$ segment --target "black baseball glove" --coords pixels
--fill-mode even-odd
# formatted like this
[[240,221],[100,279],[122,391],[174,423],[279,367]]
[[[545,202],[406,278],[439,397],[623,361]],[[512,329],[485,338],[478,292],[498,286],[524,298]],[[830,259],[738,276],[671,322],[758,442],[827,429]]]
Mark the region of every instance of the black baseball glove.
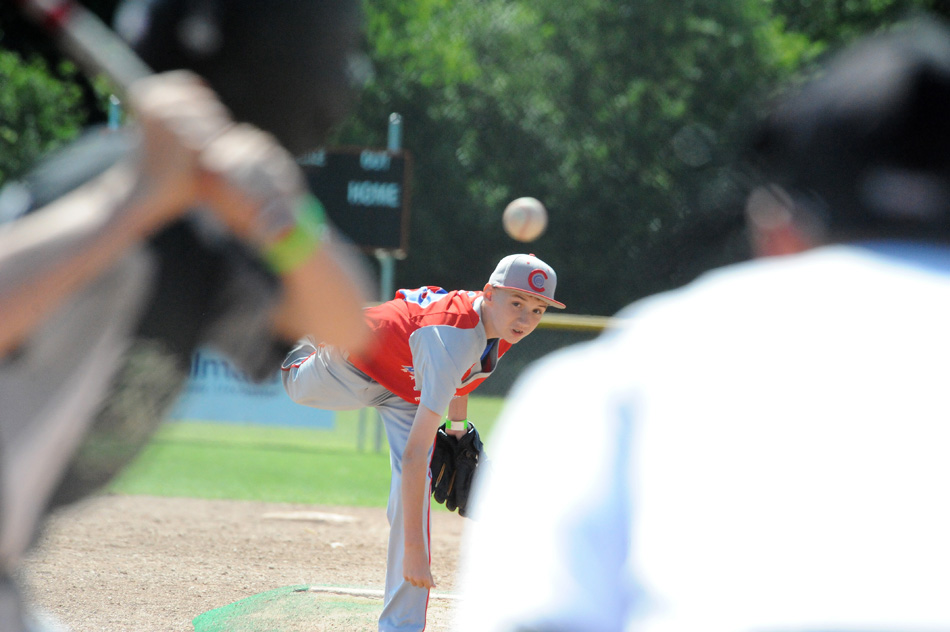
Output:
[[444,503],[452,492],[455,479],[455,463],[458,444],[458,439],[454,436],[447,434],[442,426],[438,430],[433,450],[433,454],[430,464],[430,468],[432,476],[432,493],[437,502]]
[[467,516],[469,496],[479,461],[483,456],[483,445],[475,425],[468,421],[468,431],[460,438],[450,435],[441,427],[437,434],[430,467],[432,475],[433,496],[437,502],[444,503],[450,511],[458,511],[461,516]]
[[483,444],[475,426],[469,422],[469,427],[467,433],[458,439],[455,466],[455,481],[452,492],[447,499],[445,504],[450,511],[456,508],[461,516],[467,516],[469,496],[479,462],[483,457]]

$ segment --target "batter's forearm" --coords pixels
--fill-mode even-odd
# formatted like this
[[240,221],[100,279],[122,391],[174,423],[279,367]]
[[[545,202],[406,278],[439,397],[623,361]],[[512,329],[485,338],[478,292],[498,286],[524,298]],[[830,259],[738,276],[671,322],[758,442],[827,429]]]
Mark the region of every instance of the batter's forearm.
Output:
[[74,292],[116,262],[121,255],[157,228],[158,220],[170,217],[166,206],[174,202],[172,198],[146,195],[139,187],[134,168],[119,166],[47,206],[12,223],[0,230],[0,355],[4,355],[19,344]]
[[289,340],[310,333],[323,342],[354,352],[364,351],[370,340],[370,331],[362,316],[363,307],[369,296],[367,276],[361,263],[343,245],[326,243],[321,250],[312,255],[302,266],[282,275],[284,298],[275,316],[275,330]]

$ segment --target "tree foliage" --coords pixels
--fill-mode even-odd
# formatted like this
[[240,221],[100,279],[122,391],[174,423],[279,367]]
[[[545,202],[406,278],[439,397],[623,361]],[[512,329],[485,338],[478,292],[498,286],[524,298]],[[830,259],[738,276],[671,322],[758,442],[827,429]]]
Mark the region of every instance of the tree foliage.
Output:
[[[400,265],[399,282],[479,287],[498,258],[513,251],[530,249],[559,269],[561,295],[575,311],[609,313],[637,297],[682,281],[701,269],[744,254],[736,239],[738,186],[732,170],[735,133],[748,118],[748,96],[776,76],[777,50],[788,48],[760,4],[639,1],[608,3],[591,0],[538,3],[487,0],[478,4],[440,3],[437,11],[426,10],[430,42],[438,42],[441,27],[457,36],[443,53],[415,57],[396,44],[418,38],[414,22],[394,23],[386,3],[373,4],[371,15],[386,14],[387,38],[371,39],[378,72],[350,132],[383,125],[387,111],[400,111],[407,123],[405,143],[416,159],[410,257]],[[511,241],[501,230],[500,213],[508,200],[528,194],[543,200],[551,213],[551,228],[538,242],[526,245]],[[462,73],[442,72],[453,63]]]
[[[0,50],[0,111],[0,182],[21,175],[41,156],[75,136],[87,117],[81,106],[82,94],[75,82],[56,79],[44,61],[37,57],[27,62],[14,53]],[[59,70],[62,75],[69,77],[76,71],[67,65]]]
[[[74,138],[84,125],[105,120],[105,99],[107,95],[95,80],[84,76],[59,50],[51,39],[39,28],[22,17],[16,3],[0,2],[0,187],[7,180],[21,175],[40,157]],[[117,0],[93,0],[84,4],[106,20],[111,15]]]
[[940,0],[922,0],[909,2],[905,0],[772,0],[774,13],[782,17],[785,28],[802,34],[812,41],[835,45],[910,17],[922,10],[947,13],[947,2]]
[[[380,143],[389,112],[400,112],[406,124],[404,144],[415,157],[409,258],[398,265],[397,285],[437,284],[479,288],[499,257],[514,251],[532,250],[559,270],[559,294],[572,311],[609,314],[638,297],[684,283],[702,271],[747,256],[741,214],[747,179],[737,166],[749,124],[775,84],[814,63],[829,48],[931,3],[911,0],[752,0],[724,3],[647,0],[551,0],[541,3],[507,0],[454,3],[443,0],[370,0],[370,43],[377,74],[343,139],[354,144]],[[549,207],[552,223],[538,242],[523,245],[504,236],[499,218],[506,202],[523,194],[538,197]]]
[[[397,286],[435,284],[479,289],[501,255],[528,250],[547,260],[560,272],[558,294],[572,312],[609,314],[638,297],[684,283],[703,270],[747,256],[740,217],[747,180],[738,167],[744,134],[772,87],[814,63],[826,51],[861,34],[888,25],[920,8],[945,11],[946,0],[738,0],[731,2],[636,0],[549,0],[541,3],[522,0],[366,0],[368,46],[376,72],[356,111],[336,137],[340,144],[384,146],[388,116],[397,111],[404,119],[403,143],[414,157],[409,257],[397,265]],[[59,65],[0,55],[0,178],[21,168],[46,148],[68,137],[83,120],[76,108],[96,117],[87,83],[62,74]],[[530,245],[514,242],[502,232],[500,216],[507,201],[525,194],[540,198],[548,207],[552,219],[546,235]],[[107,19],[116,0],[96,0],[93,8]],[[80,105],[73,84],[80,85],[85,105]],[[0,10],[0,30],[7,16]]]

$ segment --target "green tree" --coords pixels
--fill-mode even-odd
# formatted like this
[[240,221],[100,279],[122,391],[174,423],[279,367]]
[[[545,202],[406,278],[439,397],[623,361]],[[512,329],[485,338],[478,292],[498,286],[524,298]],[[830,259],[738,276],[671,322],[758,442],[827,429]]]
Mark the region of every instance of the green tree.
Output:
[[[405,144],[416,158],[410,257],[399,265],[398,284],[426,282],[476,288],[501,254],[531,249],[561,271],[563,298],[575,312],[610,313],[639,296],[683,282],[702,269],[744,256],[738,236],[741,180],[733,168],[738,139],[755,105],[750,97],[812,52],[807,39],[798,34],[786,37],[763,3],[753,0],[743,3],[569,0],[540,3],[487,0],[474,4],[422,0],[416,3],[372,3],[370,34],[377,74],[346,137],[351,142],[375,125],[379,139],[389,110],[405,115]],[[538,242],[526,245],[511,241],[501,231],[500,214],[507,201],[524,194],[542,198],[551,212],[552,226]]]
[[774,14],[781,17],[784,30],[803,34],[812,41],[835,46],[875,30],[889,26],[900,20],[910,17],[923,10],[950,17],[950,4],[944,0],[772,0]]
[[21,175],[42,156],[54,148],[75,137],[89,115],[84,109],[82,91],[74,81],[69,80],[77,71],[67,64],[58,70],[68,79],[64,81],[55,77],[46,63],[37,57],[25,62],[18,54],[0,49],[0,115],[0,185],[7,180]]
[[[357,109],[336,139],[342,144],[384,146],[387,118],[392,111],[404,115],[404,145],[414,156],[409,257],[397,266],[397,286],[432,283],[477,289],[497,259],[513,251],[533,251],[561,272],[560,295],[574,312],[609,314],[638,297],[684,283],[701,271],[746,256],[740,211],[748,179],[738,161],[747,127],[775,85],[809,67],[826,50],[867,31],[885,26],[921,7],[946,13],[947,0],[738,0],[734,2],[635,0],[551,0],[541,3],[518,0],[367,0],[369,48],[376,72]],[[39,152],[67,138],[92,108],[78,106],[73,88],[77,75],[56,79],[60,67],[0,59],[0,180],[31,162]],[[514,242],[502,232],[500,216],[506,202],[524,194],[544,200],[552,216],[548,232],[532,245]],[[92,7],[107,20],[116,0],[96,0]],[[0,4],[0,28],[8,15]]]
[[[47,33],[24,18],[16,3],[0,2],[0,187],[7,180],[21,175],[33,165],[38,158],[74,138],[86,124],[105,122],[108,90],[104,82],[84,76],[63,54]],[[110,21],[118,0],[84,0],[83,4],[106,22]]]

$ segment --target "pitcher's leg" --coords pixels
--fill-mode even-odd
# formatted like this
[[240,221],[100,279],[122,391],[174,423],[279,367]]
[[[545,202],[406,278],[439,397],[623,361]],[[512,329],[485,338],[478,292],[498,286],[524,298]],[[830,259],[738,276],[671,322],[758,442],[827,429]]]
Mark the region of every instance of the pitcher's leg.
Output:
[[[387,438],[390,444],[391,482],[387,513],[390,525],[384,605],[379,621],[379,632],[421,632],[425,627],[429,590],[412,586],[403,579],[404,537],[403,507],[401,491],[402,469],[402,456],[417,407],[400,400],[378,408],[387,432]],[[429,546],[429,517],[427,504],[423,522],[427,537],[425,546]],[[428,498],[428,480],[425,498]]]
[[290,398],[296,403],[327,410],[353,410],[372,405],[374,401],[387,396],[387,391],[347,361],[345,354],[335,347],[315,343],[312,339],[306,338],[299,341],[282,363],[281,376],[284,388]]

